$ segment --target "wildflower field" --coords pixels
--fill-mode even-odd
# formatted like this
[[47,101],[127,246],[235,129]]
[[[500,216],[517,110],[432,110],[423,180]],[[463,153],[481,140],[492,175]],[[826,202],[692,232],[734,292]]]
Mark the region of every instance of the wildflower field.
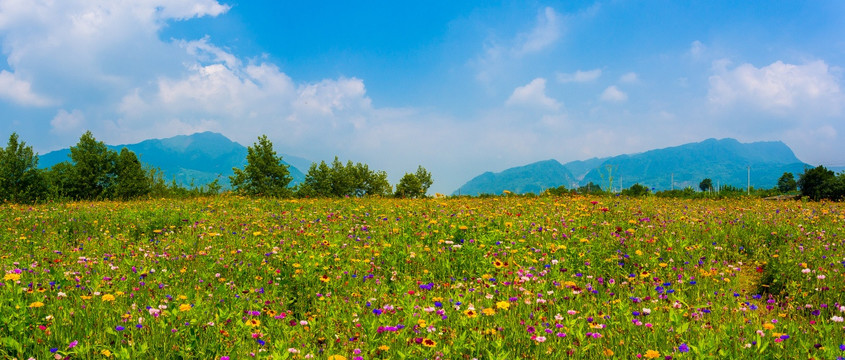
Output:
[[243,359],[252,357],[278,359],[416,359],[657,358],[834,359],[845,356],[845,208],[842,203],[770,202],[755,199],[707,200],[607,197],[568,197],[399,200],[395,199],[279,200],[221,196],[195,199],[1,206],[0,216],[0,262],[4,271],[0,287],[0,359]]

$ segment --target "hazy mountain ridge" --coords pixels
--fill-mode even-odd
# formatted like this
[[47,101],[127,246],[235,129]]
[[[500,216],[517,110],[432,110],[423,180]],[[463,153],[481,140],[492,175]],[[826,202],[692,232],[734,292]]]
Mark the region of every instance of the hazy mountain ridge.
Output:
[[[611,186],[616,191],[638,183],[657,190],[689,187],[697,188],[703,178],[710,178],[714,186],[727,185],[744,188],[747,184],[750,165],[751,186],[758,188],[770,188],[776,186],[778,178],[785,172],[792,172],[796,177],[811,165],[801,162],[787,145],[780,141],[742,143],[732,138],[721,139],[709,139],[696,143],[692,143],[634,154],[624,154],[612,157],[569,162],[563,165],[553,160],[508,169],[496,174],[486,173],[472,179],[460,188],[462,194],[481,193],[500,193],[504,190],[520,193],[530,192],[538,193],[547,188],[562,186],[571,188],[592,182],[606,189]],[[568,171],[566,175],[556,173],[552,161]],[[529,190],[522,184],[538,184]],[[514,181],[515,177],[506,174],[519,174],[518,181]],[[542,163],[546,166],[535,166]]]
[[[240,144],[231,140],[219,133],[204,132],[190,135],[181,135],[163,139],[151,139],[134,144],[106,145],[111,149],[119,152],[124,147],[136,153],[142,163],[162,170],[165,178],[168,182],[175,178],[181,184],[188,185],[193,181],[194,185],[199,186],[209,183],[218,178],[221,186],[229,187],[229,176],[233,174],[232,167],[243,168],[246,163],[247,148]],[[39,167],[48,168],[60,162],[69,160],[70,149],[63,149],[39,155]],[[295,157],[288,161],[287,156],[282,155],[283,162],[289,165],[289,171],[293,178],[292,185],[302,182],[305,176],[296,166],[290,165],[291,160],[301,164],[308,161],[304,159]]]
[[576,182],[575,178],[567,168],[556,160],[551,159],[508,169],[498,173],[486,172],[474,178],[457,190],[452,194],[471,195],[476,195],[484,193],[493,194],[499,194],[506,190],[516,193],[538,193],[550,187],[556,187],[562,184],[569,185]]

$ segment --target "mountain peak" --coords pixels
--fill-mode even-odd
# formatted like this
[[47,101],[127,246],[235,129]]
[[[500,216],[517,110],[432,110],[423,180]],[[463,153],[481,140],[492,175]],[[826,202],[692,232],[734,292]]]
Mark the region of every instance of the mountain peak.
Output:
[[701,180],[708,177],[716,184],[737,186],[743,189],[746,185],[750,165],[752,186],[768,188],[775,186],[779,177],[785,172],[800,173],[807,165],[797,159],[791,149],[781,141],[767,141],[744,143],[732,138],[710,138],[699,142],[691,143],[633,154],[624,154],[612,157],[573,161],[562,165],[555,160],[546,160],[508,169],[498,173],[485,173],[471,180],[460,188],[462,194],[499,193],[503,190],[538,193],[548,188],[563,185],[568,188],[593,182],[604,187],[612,186],[616,190],[638,183],[659,189],[691,187],[696,188]]
[[[197,185],[203,185],[219,178],[224,186],[229,183],[227,177],[233,173],[232,168],[241,168],[246,164],[247,148],[219,133],[207,131],[186,135],[179,135],[162,139],[150,139],[134,144],[117,145],[107,147],[119,151],[123,146],[136,153],[143,163],[159,169],[163,172],[167,180],[174,179],[183,184],[188,184],[193,182]],[[53,166],[57,163],[68,160],[69,149],[56,150],[39,157],[39,165],[44,168]],[[290,166],[289,170],[293,180],[291,185],[301,182],[304,178],[304,174],[296,167]],[[307,162],[303,159],[296,158],[302,162]],[[283,162],[288,164],[283,156]]]

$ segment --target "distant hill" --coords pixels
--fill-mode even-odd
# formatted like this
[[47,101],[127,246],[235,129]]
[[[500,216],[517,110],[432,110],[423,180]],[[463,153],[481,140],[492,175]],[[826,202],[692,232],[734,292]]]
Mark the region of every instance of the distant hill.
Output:
[[654,150],[636,154],[628,154],[612,157],[575,161],[562,165],[553,159],[509,169],[496,174],[488,172],[474,178],[460,188],[461,194],[498,193],[504,190],[520,193],[530,192],[538,193],[547,188],[563,185],[571,189],[574,182],[580,186],[593,182],[606,190],[611,181],[615,191],[638,183],[657,190],[671,189],[674,177],[674,188],[679,189],[689,186],[696,189],[703,178],[710,178],[714,185],[730,185],[741,188],[746,186],[750,165],[751,185],[756,188],[773,188],[784,172],[791,172],[797,177],[810,165],[799,161],[788,146],[779,141],[742,143],[734,139],[708,139],[701,142]]
[[611,174],[614,179],[614,188],[618,190],[619,185],[624,188],[636,183],[659,190],[673,188],[672,178],[676,189],[690,187],[697,189],[702,179],[710,178],[714,186],[727,185],[743,188],[747,185],[749,166],[751,174],[751,185],[756,188],[770,188],[776,186],[778,178],[785,172],[791,172],[797,176],[808,165],[797,159],[791,149],[780,141],[741,143],[734,139],[709,139],[701,142],[654,150],[638,154],[617,156],[608,159],[585,176],[581,183],[593,182],[606,188]]
[[563,166],[567,168],[578,181],[580,181],[592,170],[599,166],[609,158],[592,158],[587,160],[578,160],[569,162],[563,165]]
[[[119,151],[124,147],[134,152],[144,164],[161,169],[167,181],[175,180],[184,185],[189,185],[192,181],[197,186],[204,185],[218,178],[221,185],[225,187],[229,186],[228,176],[233,174],[232,167],[243,168],[246,163],[247,148],[240,144],[232,141],[221,134],[210,132],[204,132],[190,135],[182,135],[164,139],[149,139],[136,144],[116,145],[106,145],[111,149]],[[70,149],[62,149],[39,156],[39,167],[48,168],[60,162],[69,160]],[[305,175],[295,166],[290,166],[289,170],[293,178],[292,185],[302,182]],[[300,164],[311,163],[304,159],[282,155],[282,161],[289,165],[292,161]]]
[[508,169],[499,173],[486,172],[474,178],[453,193],[455,194],[468,195],[476,195],[484,193],[491,194],[500,194],[505,190],[517,193],[539,193],[548,188],[563,185],[569,187],[576,181],[571,172],[556,160],[546,160],[523,166]]

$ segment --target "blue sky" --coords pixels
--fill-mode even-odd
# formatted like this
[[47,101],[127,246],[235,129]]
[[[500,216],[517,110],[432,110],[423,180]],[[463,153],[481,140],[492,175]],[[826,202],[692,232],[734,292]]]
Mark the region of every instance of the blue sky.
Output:
[[85,129],[107,143],[117,144],[210,130],[249,146],[260,134],[267,134],[280,152],[315,160],[350,159],[387,171],[393,181],[422,164],[434,174],[433,191],[450,193],[475,175],[552,158],[562,162],[634,152],[727,136],[743,141],[780,140],[790,146],[801,160],[814,164],[845,165],[845,95],[842,88],[845,58],[845,3],[838,1],[735,2],[731,1],[460,2],[331,1],[321,2],[190,0],[105,1],[0,1],[0,136],[16,132],[40,153],[74,145]]

